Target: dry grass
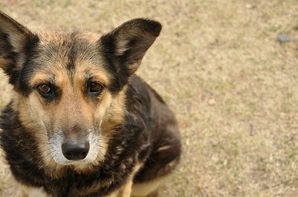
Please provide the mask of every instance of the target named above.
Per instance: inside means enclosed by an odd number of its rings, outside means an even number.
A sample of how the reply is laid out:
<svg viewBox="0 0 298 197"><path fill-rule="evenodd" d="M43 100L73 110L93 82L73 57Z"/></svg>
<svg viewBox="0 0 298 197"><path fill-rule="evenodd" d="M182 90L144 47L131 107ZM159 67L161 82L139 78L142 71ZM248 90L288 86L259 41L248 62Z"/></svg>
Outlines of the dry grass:
<svg viewBox="0 0 298 197"><path fill-rule="evenodd" d="M85 0L80 2L72 0L54 1L23 0L13 4L7 0L0 2L1 9L35 31L47 29L86 29L91 31L106 32L123 22L134 17L148 17L161 21L164 27L161 36L147 54L138 73L157 89L177 114L183 138L184 152L180 167L169 183L165 185L161 196L195 196L199 197L208 196L296 196L298 192L297 146L298 138L298 6L297 0L220 0L206 1L202 0L184 1L173 0L145 1L130 0L122 1L99 1ZM14 196L14 188L6 165L2 162L0 166L0 196ZM5 78L1 74L0 87L0 105L4 106L8 99ZM279 44L276 39L279 33L287 33L291 38L291 43Z"/></svg>

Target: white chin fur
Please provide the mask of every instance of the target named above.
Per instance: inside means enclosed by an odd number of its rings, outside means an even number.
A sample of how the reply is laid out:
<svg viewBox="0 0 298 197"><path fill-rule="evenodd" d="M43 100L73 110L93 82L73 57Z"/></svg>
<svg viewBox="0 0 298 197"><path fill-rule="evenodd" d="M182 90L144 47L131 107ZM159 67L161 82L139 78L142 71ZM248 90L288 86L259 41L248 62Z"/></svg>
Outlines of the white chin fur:
<svg viewBox="0 0 298 197"><path fill-rule="evenodd" d="M89 151L86 157L82 160L75 161L69 160L65 158L62 152L62 148L63 138L63 133L62 131L52 136L49 140L49 145L51 154L55 162L62 165L79 165L91 163L96 159L99 152L100 142L100 137L95 135L91 133L88 135L89 145Z"/></svg>

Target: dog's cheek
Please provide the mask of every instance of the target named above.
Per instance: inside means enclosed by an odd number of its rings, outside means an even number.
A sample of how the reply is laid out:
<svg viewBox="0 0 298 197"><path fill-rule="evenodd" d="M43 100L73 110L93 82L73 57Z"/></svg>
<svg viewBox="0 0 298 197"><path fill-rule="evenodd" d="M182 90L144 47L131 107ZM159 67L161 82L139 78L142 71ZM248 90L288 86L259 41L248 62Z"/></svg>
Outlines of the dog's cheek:
<svg viewBox="0 0 298 197"><path fill-rule="evenodd" d="M123 122L124 110L125 96L124 92L126 92L124 90L119 93L120 94L114 95L110 95L109 101L107 106L105 108L105 112L102 119L101 129L103 135L108 135L113 128L118 124L122 122Z"/></svg>
<svg viewBox="0 0 298 197"><path fill-rule="evenodd" d="M20 119L27 124L29 124L33 126L34 128L38 128L44 130L46 130L47 125L49 125L51 119L48 114L44 109L40 100L36 94L32 93L27 98L23 97L20 100L19 107L21 108L20 113Z"/></svg>
<svg viewBox="0 0 298 197"><path fill-rule="evenodd" d="M94 125L94 126L99 127L102 125L103 119L107 116L107 112L111 104L111 95L109 93L105 93L105 94L101 100L99 104L98 102L95 112L94 110L94 120L93 122L98 125Z"/></svg>

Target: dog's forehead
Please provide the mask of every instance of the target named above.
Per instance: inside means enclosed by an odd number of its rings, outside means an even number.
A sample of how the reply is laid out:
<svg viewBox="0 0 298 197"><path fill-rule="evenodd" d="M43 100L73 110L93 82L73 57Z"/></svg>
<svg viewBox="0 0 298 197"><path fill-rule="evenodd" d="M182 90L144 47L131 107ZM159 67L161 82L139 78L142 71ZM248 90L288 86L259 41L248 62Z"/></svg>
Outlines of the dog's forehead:
<svg viewBox="0 0 298 197"><path fill-rule="evenodd" d="M98 41L100 37L99 35L93 33L83 32L74 32L70 33L58 32L47 32L39 35L40 41L38 48L37 62L37 63L42 62L44 63L43 67L57 67L59 64L59 69L69 69L67 70L77 69L78 66L84 65L95 66L95 65L99 68L103 64L103 60L101 55L100 42ZM84 62L84 64L81 63Z"/></svg>
<svg viewBox="0 0 298 197"><path fill-rule="evenodd" d="M100 35L95 33L89 32L76 31L72 32L53 31L45 31L47 32L42 32L38 34L38 36L42 42L47 43L55 43L58 45L64 44L62 43L66 41L68 42L82 40L89 41L87 42L93 43L97 42L98 39L99 41Z"/></svg>
<svg viewBox="0 0 298 197"><path fill-rule="evenodd" d="M35 83L35 79L58 78L61 76L67 76L72 78L75 76L87 76L90 72L95 77L100 76L100 78L107 82L109 75L103 65L104 63L100 51L100 45L98 41L100 37L99 35L93 33L83 32L74 32L70 33L58 32L48 32L39 34L39 43L37 49L37 55L32 60L32 64L26 66L28 71L32 70L32 72L25 72L30 74L30 80L29 84ZM29 69L33 67L36 69Z"/></svg>
<svg viewBox="0 0 298 197"><path fill-rule="evenodd" d="M64 33L54 32L52 33L44 33L39 36L42 55L51 58L62 58L67 59L74 60L78 58L92 58L99 49L98 42L97 43L98 37L90 33L75 32L71 33Z"/></svg>

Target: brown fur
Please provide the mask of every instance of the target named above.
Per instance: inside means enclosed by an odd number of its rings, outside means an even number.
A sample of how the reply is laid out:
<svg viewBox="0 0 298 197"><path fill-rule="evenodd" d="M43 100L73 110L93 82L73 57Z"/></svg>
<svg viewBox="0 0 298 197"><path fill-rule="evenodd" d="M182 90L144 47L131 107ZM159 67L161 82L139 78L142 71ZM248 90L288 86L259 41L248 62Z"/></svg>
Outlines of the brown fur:
<svg viewBox="0 0 298 197"><path fill-rule="evenodd" d="M123 24L108 34L101 36L96 34L81 32L68 33L58 32L35 34L6 15L0 12L0 66L10 78L10 83L14 86L15 94L10 105L4 110L0 124L3 130L0 141L11 169L16 179L25 189L29 195L43 191L44 195L61 196L120 196L127 197L131 195L134 186L154 183L158 183L161 178L167 176L177 165L180 155L180 139L175 117L158 94L147 84L134 74L139 66L143 56L159 34L161 26L158 22L142 19L136 19ZM88 150L87 155L78 160L67 159L62 145L66 143L82 143L88 141ZM43 93L40 89L40 85L47 85L49 92ZM144 191L144 195L154 192L159 184L153 184L154 191ZM98 87L95 92L90 88L95 82Z"/></svg>

